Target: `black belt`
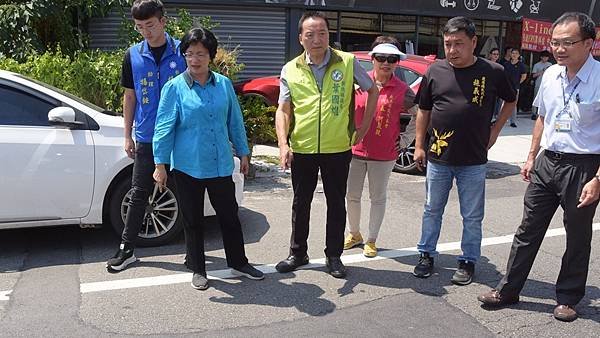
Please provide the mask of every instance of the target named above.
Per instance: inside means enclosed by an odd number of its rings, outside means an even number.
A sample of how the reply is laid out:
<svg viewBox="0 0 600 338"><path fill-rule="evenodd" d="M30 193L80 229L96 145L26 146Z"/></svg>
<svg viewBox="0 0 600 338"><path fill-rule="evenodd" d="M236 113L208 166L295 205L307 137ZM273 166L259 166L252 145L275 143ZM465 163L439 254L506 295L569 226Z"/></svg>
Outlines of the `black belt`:
<svg viewBox="0 0 600 338"><path fill-rule="evenodd" d="M600 154L583 154L569 153L559 152L548 150L544 150L544 155L549 158L555 160L579 160L596 159L600 159Z"/></svg>

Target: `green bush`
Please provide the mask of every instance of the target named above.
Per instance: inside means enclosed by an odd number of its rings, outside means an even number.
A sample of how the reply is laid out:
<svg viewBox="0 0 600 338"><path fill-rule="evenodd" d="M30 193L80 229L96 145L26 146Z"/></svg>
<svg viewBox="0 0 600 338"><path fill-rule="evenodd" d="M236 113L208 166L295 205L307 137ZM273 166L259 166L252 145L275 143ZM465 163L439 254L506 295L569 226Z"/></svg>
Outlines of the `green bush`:
<svg viewBox="0 0 600 338"><path fill-rule="evenodd" d="M96 105L118 113L122 113L122 103L123 89L120 84L120 74L125 48L113 51L85 50L72 51L72 45L67 52L62 49L60 43L57 47L45 49L44 53L33 47L38 40L34 31L14 37L9 37L12 31L4 28L12 23L4 22L0 24L0 36L5 38L0 43L0 69L15 72L52 85L91 102ZM266 107L261 100L252 97L240 99L250 145L266 142L275 142L274 118L275 107ZM210 68L236 81L238 73L244 69L244 64L238 62L240 51L237 47L228 50L227 45L222 44ZM218 26L208 17L192 18L186 10L180 9L177 18L169 18L167 30L172 36L179 38L193 26L198 25L211 29ZM4 6L0 0L0 19L9 19L17 23L31 19L21 13L24 9L20 7L16 9L20 14L10 10L8 5ZM126 38L125 47L140 40L140 35L134 31L132 21L126 18L122 26L128 28L124 30ZM106 0L101 2L106 6L120 1ZM10 58L7 53L1 53L8 48L15 57ZM34 8L29 5L16 5L29 9ZM22 29L25 33L29 26L24 25ZM47 4L42 0L39 4ZM83 2L92 0L79 0Z"/></svg>
<svg viewBox="0 0 600 338"><path fill-rule="evenodd" d="M272 106L266 106L263 101L263 100L255 96L248 96L239 98L245 123L247 136L250 150L252 150L253 145L261 143L272 143L276 141L276 134L274 126L274 118L276 107Z"/></svg>
<svg viewBox="0 0 600 338"><path fill-rule="evenodd" d="M39 54L33 49L29 49L23 58L9 58L0 53L0 69L16 72L40 81L47 83L91 102L99 106L118 113L122 113L122 101L123 89L120 85L120 74L125 48L113 51L83 50L67 53L59 46ZM182 9L178 11L178 18L169 18L167 29L173 36L179 38L194 25L199 24L212 28L218 26L208 17L192 18L186 10ZM243 69L244 65L237 62L239 51L236 47L230 51L220 48L211 68L235 80L239 72ZM128 35L131 40L126 42L130 45L140 40L141 36L133 28L131 19L124 18L122 26L128 28ZM4 32L1 25L0 32Z"/></svg>
<svg viewBox="0 0 600 338"><path fill-rule="evenodd" d="M72 55L77 51L87 47L89 38L86 29L90 18L94 16L105 16L113 8L121 8L129 4L127 0L28 0L13 1L0 0L0 57L6 57L15 59L19 61L24 61L30 53L42 53L60 46L65 54Z"/></svg>
<svg viewBox="0 0 600 338"><path fill-rule="evenodd" d="M28 56L25 62L19 63L15 59L0 58L0 69L12 71L52 85L107 109L117 112L121 112L121 100L123 91L120 85L120 72L123 55L123 51L106 52L96 51L85 51L75 52L74 56L65 55L59 48L54 51L48 51L42 54L33 54Z"/></svg>

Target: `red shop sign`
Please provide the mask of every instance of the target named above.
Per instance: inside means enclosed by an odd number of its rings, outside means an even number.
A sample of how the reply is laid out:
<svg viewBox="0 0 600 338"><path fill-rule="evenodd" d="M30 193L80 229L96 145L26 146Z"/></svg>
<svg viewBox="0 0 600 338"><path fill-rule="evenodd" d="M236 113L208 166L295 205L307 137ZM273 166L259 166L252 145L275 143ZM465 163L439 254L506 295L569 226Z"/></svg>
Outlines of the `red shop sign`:
<svg viewBox="0 0 600 338"><path fill-rule="evenodd" d="M539 52L545 50L551 51L550 46L551 35L550 31L552 23L524 18L523 17L522 25L521 48L523 50L527 50ZM595 56L600 56L600 28L596 27L596 37L592 49L592 54Z"/></svg>

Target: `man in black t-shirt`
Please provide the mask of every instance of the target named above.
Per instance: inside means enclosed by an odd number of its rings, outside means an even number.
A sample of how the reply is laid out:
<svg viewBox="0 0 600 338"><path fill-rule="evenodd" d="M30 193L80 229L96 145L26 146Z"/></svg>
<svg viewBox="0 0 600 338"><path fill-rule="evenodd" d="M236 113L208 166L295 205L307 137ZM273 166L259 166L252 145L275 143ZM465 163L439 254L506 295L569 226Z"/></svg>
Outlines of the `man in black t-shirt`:
<svg viewBox="0 0 600 338"><path fill-rule="evenodd" d="M422 235L417 247L421 255L414 272L415 277L425 278L431 276L437 242L440 232L443 213L453 181L457 184L463 227L461 246L463 253L458 259L458 269L452 278L452 282L459 285L467 285L472 281L475 263L479 259L482 234L481 225L484 213L484 204L487 151L495 142L499 133L516 103L515 92L501 66L473 55L477 40L474 23L465 17L456 17L449 20L443 30L444 47L447 59L432 64L423 78L417 98L419 106L416 122L416 146L414 158L420 170L424 168L427 157L426 198L422 223ZM495 124L490 124L497 96L506 101ZM428 126L430 138L428 148L425 142Z"/></svg>
<svg viewBox="0 0 600 338"><path fill-rule="evenodd" d="M524 63L521 61L520 52L517 48L511 48L511 59L503 64L504 70L508 77L510 82L517 93L517 99L518 99L520 88L521 83L524 82L527 77L527 69ZM510 127L517 127L516 123L517 119L517 107L515 107L510 118Z"/></svg>

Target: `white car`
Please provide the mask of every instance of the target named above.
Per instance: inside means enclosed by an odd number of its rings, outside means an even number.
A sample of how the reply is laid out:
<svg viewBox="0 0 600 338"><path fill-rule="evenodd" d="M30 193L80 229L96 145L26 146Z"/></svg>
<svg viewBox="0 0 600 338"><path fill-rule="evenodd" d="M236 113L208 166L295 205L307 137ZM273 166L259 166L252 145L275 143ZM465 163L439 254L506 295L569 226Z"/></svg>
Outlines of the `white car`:
<svg viewBox="0 0 600 338"><path fill-rule="evenodd" d="M0 229L19 228L76 224L80 225L111 224L119 236L122 231L130 193L133 162L123 150L123 118L52 86L28 78L21 75L0 70L0 186L3 190L0 196ZM155 188L150 198L142 228L139 234L138 245L160 245L174 238L182 229L182 219L172 180L168 180L168 188L161 193ZM235 158L234 179L238 204L242 204L244 177L239 171L239 160ZM205 215L215 215L207 196L204 203Z"/></svg>

